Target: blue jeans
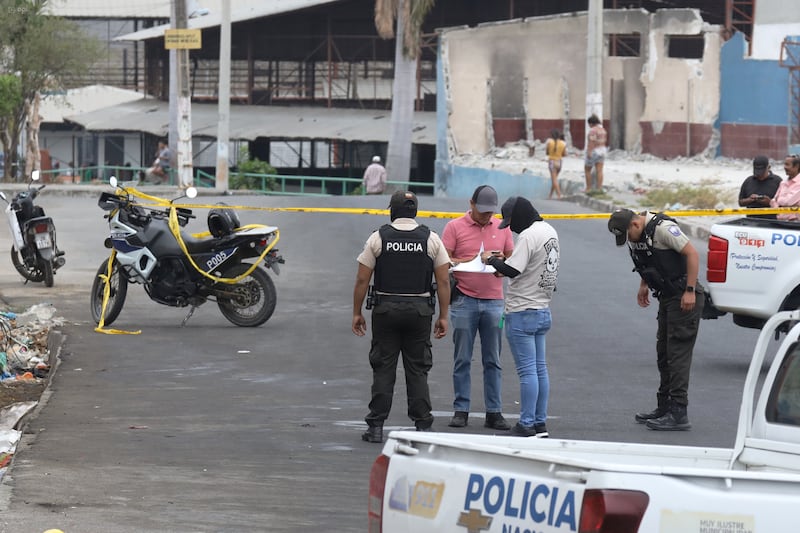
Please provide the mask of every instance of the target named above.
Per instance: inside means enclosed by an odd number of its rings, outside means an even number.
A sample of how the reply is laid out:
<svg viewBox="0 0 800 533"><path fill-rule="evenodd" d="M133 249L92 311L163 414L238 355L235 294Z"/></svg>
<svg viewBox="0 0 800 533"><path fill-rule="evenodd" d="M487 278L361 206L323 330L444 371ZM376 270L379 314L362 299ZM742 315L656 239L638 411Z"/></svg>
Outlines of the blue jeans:
<svg viewBox="0 0 800 533"><path fill-rule="evenodd" d="M545 335L551 326L551 314L549 308L538 310L526 310L507 314L505 318L505 331L509 346L513 356L520 381L521 406L520 411L520 425L527 427L545 423L547 416L547 409L549 393L549 378L546 361Z"/></svg>
<svg viewBox="0 0 800 533"><path fill-rule="evenodd" d="M469 412L470 408L471 377L470 370L476 334L480 334L481 353L483 366L484 396L485 409L487 413L498 413L502 411L501 389L502 371L500 363L501 337L500 319L503 315L504 300L479 299L459 294L450 307L450 324L453 332L454 354L453 384L454 388L454 410Z"/></svg>

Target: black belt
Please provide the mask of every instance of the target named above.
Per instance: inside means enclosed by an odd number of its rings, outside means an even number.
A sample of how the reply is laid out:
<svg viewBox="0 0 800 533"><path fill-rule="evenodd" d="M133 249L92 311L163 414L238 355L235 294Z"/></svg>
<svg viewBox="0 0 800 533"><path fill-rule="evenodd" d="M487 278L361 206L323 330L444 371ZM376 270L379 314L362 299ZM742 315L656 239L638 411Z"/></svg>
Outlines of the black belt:
<svg viewBox="0 0 800 533"><path fill-rule="evenodd" d="M380 302L395 302L399 303L406 302L415 302L419 301L426 300L431 297L427 296L408 296L392 295L380 294L375 296L377 296Z"/></svg>

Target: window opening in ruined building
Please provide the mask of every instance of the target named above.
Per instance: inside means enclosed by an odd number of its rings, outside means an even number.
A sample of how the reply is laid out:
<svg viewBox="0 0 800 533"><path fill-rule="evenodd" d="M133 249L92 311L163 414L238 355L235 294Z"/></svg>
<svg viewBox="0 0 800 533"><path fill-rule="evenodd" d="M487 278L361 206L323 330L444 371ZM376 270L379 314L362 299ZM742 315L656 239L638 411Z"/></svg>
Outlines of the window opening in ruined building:
<svg viewBox="0 0 800 533"><path fill-rule="evenodd" d="M640 47L641 37L639 33L634 33L630 34L609 34L609 56L616 57L640 57Z"/></svg>
<svg viewBox="0 0 800 533"><path fill-rule="evenodd" d="M703 55L704 45L704 35L671 35L667 37L668 41L667 46L668 57L674 58L693 59L702 59Z"/></svg>

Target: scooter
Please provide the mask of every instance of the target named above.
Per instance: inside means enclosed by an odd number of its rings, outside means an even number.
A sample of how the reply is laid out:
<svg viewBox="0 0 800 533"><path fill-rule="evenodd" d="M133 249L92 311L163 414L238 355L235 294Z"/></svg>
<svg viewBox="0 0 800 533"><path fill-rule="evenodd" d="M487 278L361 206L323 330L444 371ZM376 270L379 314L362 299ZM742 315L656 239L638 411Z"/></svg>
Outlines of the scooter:
<svg viewBox="0 0 800 533"><path fill-rule="evenodd" d="M58 249L56 241L56 230L52 218L45 215L44 210L33 202L45 185L33 188L33 182L38 181L41 173L37 170L32 172L27 191L19 191L9 203L5 194L0 190L0 198L8 204L5 210L13 241L11 252L12 263L26 281L40 282L44 281L45 286L53 287L55 271L65 264L64 252Z"/></svg>
<svg viewBox="0 0 800 533"><path fill-rule="evenodd" d="M129 283L142 285L149 298L159 304L177 307L191 307L182 324L186 323L196 308L207 301L215 301L224 317L237 326L252 327L261 325L271 317L276 305L276 290L266 268L277 274L284 260L274 247L279 238L278 227L257 225L241 227L238 217L233 209L222 207L210 210L207 221L209 231L201 235L192 235L181 230L195 216L190 209L175 204L176 199L161 202L162 209L137 203L138 190L123 186L113 176L109 182L116 189L114 193L102 192L97 205L106 212L110 235L105 244L112 256L101 264L94 279L91 296L91 312L94 322L109 326L116 320L125 302ZM197 190L190 186L181 197L195 198Z"/></svg>

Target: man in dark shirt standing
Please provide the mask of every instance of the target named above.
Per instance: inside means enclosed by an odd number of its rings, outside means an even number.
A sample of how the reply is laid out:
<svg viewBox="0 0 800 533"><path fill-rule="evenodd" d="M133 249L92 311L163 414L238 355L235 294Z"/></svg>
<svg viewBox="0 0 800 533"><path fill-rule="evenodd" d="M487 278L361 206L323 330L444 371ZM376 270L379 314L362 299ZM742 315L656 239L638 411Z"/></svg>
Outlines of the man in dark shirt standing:
<svg viewBox="0 0 800 533"><path fill-rule="evenodd" d="M761 208L770 206L770 201L774 196L781 182L781 178L770 171L769 159L766 156L760 155L753 159L753 175L746 178L741 187L739 195L739 206L750 208ZM757 218L775 219L776 215L768 215L748 215L748 217Z"/></svg>

